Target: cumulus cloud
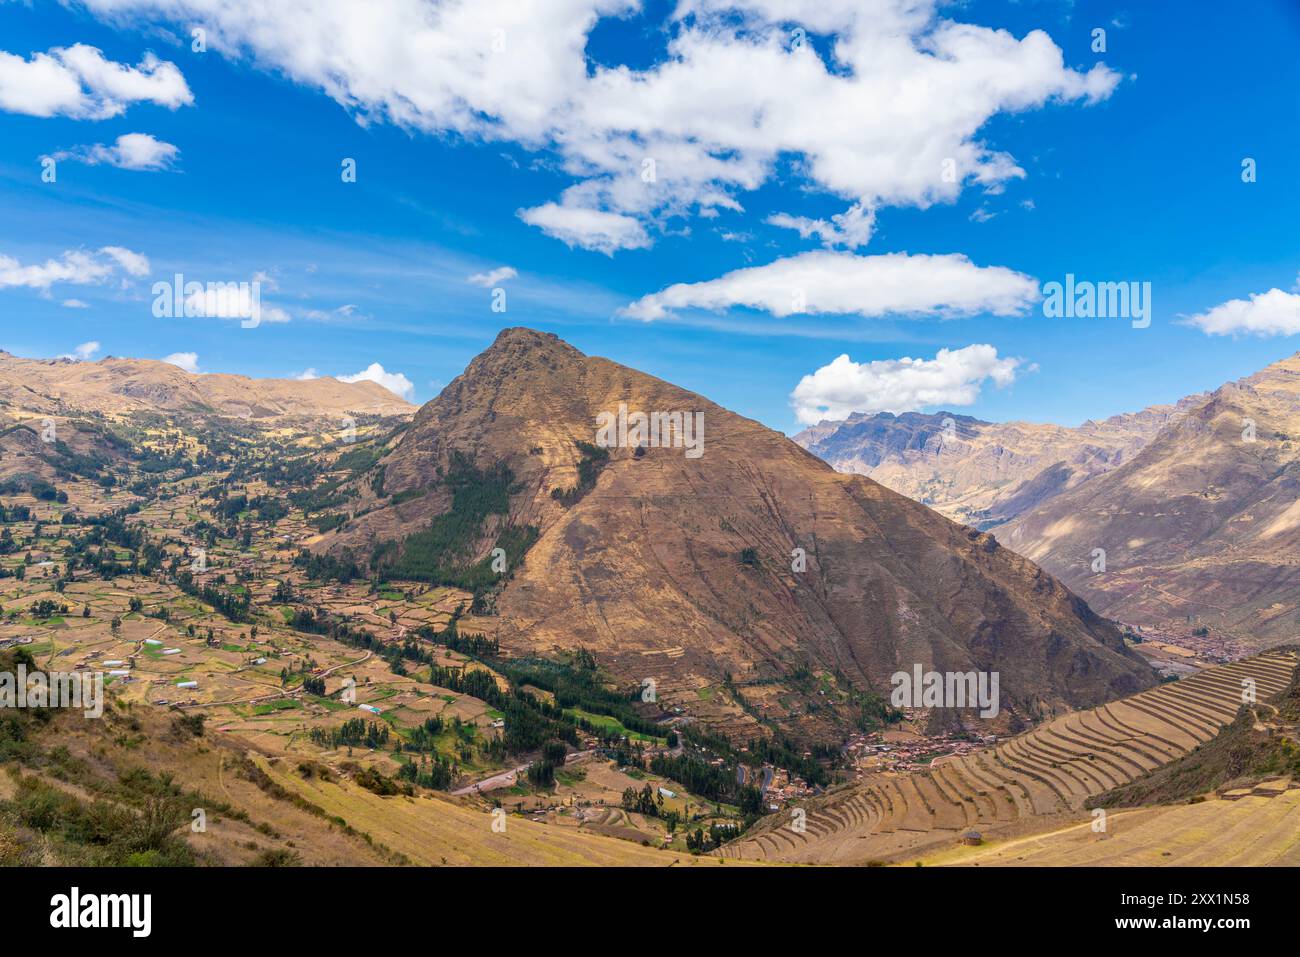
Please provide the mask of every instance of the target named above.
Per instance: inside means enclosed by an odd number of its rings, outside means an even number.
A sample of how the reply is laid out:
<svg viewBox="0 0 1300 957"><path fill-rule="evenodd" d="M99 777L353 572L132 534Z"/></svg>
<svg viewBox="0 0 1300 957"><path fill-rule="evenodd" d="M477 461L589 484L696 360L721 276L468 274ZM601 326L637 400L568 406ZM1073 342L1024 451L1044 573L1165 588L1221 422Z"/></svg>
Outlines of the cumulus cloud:
<svg viewBox="0 0 1300 957"><path fill-rule="evenodd" d="M799 422L811 425L825 419L840 420L855 412L906 412L928 407L968 406L978 400L983 382L991 379L998 389L1014 382L1023 360L1016 358L1000 358L995 347L987 344L975 344L957 350L941 349L933 359L905 358L856 363L846 353L802 379L790 395L791 405Z"/></svg>
<svg viewBox="0 0 1300 957"><path fill-rule="evenodd" d="M468 283L486 288L497 286L500 282L517 277L518 273L513 267L503 266L484 272L476 273L467 277Z"/></svg>
<svg viewBox="0 0 1300 957"><path fill-rule="evenodd" d="M294 376L293 378L298 381L310 381L319 378L317 371L314 367L309 367L302 372Z"/></svg>
<svg viewBox="0 0 1300 957"><path fill-rule="evenodd" d="M674 310L693 308L723 310L740 305L783 317L795 314L851 314L869 317L892 315L958 317L988 312L1002 317L1024 313L1040 295L1035 279L1002 267L978 267L962 254L914 255L903 253L868 256L826 251L813 251L764 265L735 270L716 279L695 283L680 283L641 298L621 311L624 316L648 321L669 317Z"/></svg>
<svg viewBox="0 0 1300 957"><path fill-rule="evenodd" d="M161 361L174 365L191 374L199 374L198 359L198 354L194 352L177 352L164 357Z"/></svg>
<svg viewBox="0 0 1300 957"><path fill-rule="evenodd" d="M1183 323L1199 328L1208 335L1225 335L1246 334L1265 337L1300 333L1300 294L1274 288L1264 293L1251 294L1248 300L1233 299L1216 306L1208 311L1185 319Z"/></svg>
<svg viewBox="0 0 1300 957"><path fill-rule="evenodd" d="M181 72L173 63L161 61L150 52L134 67L108 60L98 48L77 44L67 48L54 48L46 53L35 53L28 59L0 50L0 110L39 117L63 116L76 119L102 120L120 115L133 103L149 102L172 109L193 103L193 96Z"/></svg>
<svg viewBox="0 0 1300 957"><path fill-rule="evenodd" d="M118 246L106 246L96 251L66 250L60 257L48 259L43 263L24 265L14 258L0 254L0 288L13 287L24 287L48 292L51 286L60 283L79 285L101 284L123 273L132 277L141 277L149 271L149 260L143 255Z"/></svg>
<svg viewBox="0 0 1300 957"><path fill-rule="evenodd" d="M887 205L921 207L954 200L968 184L991 190L1025 174L1013 157L986 146L979 133L994 116L1040 108L1049 102L1094 103L1112 94L1120 75L1100 63L1082 72L1065 66L1061 49L1040 29L1018 37L1005 30L958 22L941 15L939 0L680 0L667 12L665 54L652 64L600 64L587 58L588 37L599 21L638 9L633 0L557 0L540 4L509 0L370 0L318 0L310 4L275 4L257 0L83 0L85 7L114 21L182 26L200 22L209 29L209 47L322 91L365 122L389 122L408 129L512 143L554 159L575 182L555 201L520 211L523 220L570 245L606 253L645 246L669 218L740 209L739 197L774 178L788 156L806 186L868 211ZM791 42L795 24L827 42Z"/></svg>
<svg viewBox="0 0 1300 957"><path fill-rule="evenodd" d="M87 361L100 350L101 344L97 341L87 341L76 346L72 353L60 355L59 358L70 359L77 361Z"/></svg>
<svg viewBox="0 0 1300 957"><path fill-rule="evenodd" d="M179 154L179 149L172 144L161 141L149 134L133 133L119 136L113 145L96 144L53 153L52 158L59 161L70 160L91 165L103 164L134 171L157 171L169 169Z"/></svg>
<svg viewBox="0 0 1300 957"><path fill-rule="evenodd" d="M346 375L338 377L340 381L348 383L363 381L375 382L407 401L412 401L414 397L414 385L405 375L399 372L387 372L379 362L373 362L364 370L352 375Z"/></svg>

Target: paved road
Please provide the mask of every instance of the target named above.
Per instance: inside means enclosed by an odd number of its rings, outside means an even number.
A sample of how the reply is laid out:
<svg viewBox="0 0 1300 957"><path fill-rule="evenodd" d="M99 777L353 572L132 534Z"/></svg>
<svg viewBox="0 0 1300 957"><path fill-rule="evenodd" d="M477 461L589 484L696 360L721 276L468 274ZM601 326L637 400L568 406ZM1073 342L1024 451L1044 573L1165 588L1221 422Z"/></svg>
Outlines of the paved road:
<svg viewBox="0 0 1300 957"><path fill-rule="evenodd" d="M525 772L530 764L525 764L516 768L498 773L475 783L451 792L452 796L460 796L492 790L499 788L512 786L517 782L519 774Z"/></svg>

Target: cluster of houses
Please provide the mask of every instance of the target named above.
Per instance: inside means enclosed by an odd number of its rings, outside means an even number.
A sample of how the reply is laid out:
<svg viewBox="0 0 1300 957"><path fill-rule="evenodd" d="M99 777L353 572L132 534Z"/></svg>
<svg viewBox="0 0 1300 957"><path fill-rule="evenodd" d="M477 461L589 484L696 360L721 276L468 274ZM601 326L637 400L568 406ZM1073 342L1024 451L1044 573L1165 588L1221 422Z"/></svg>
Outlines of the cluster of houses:
<svg viewBox="0 0 1300 957"><path fill-rule="evenodd" d="M1127 638L1149 645L1154 645L1167 654L1190 659L1201 659L1205 662L1216 664L1228 663L1250 654L1251 650L1236 638L1210 632L1208 628L1198 627L1194 619L1188 621L1186 625L1175 629L1150 626L1125 625Z"/></svg>
<svg viewBox="0 0 1300 957"><path fill-rule="evenodd" d="M997 736L945 733L931 736L907 734L890 735L894 739L887 741L881 731L868 734L857 733L851 737L845 748L845 752L859 779L873 773L909 771L928 766L935 758L973 753L996 743Z"/></svg>
<svg viewBox="0 0 1300 957"><path fill-rule="evenodd" d="M740 764L737 768L737 784L742 786L747 785L758 788L770 810L775 811L785 802L818 794L822 791L819 786L811 786L801 777L793 776L785 769L768 765L755 768Z"/></svg>

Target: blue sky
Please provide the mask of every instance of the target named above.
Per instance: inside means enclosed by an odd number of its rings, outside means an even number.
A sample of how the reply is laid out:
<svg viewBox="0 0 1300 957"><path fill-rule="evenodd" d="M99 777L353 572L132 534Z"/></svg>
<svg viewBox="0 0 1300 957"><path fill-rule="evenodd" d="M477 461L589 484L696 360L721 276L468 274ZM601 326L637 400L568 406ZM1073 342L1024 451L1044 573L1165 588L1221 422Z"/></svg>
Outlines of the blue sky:
<svg viewBox="0 0 1300 957"><path fill-rule="evenodd" d="M667 3L563 0L541 26L481 12L421 20L418 0L376 2L386 27L340 29L339 0L322 0L316 30L237 0L97 0L68 4L0 2L0 346L21 355L54 356L93 340L103 354L154 357L193 353L201 371L271 376L355 374L377 363L427 401L507 324L551 330L581 348L663 377L786 432L800 428L790 396L806 375L805 399L832 407L946 408L986 418L1076 423L1216 387L1300 349L1299 189L1300 11L1295 3L1258 1L1249 16L1217 4L1037 2L944 4L905 24L906 40L825 0ZM262 300L290 319L249 328L220 317L155 318L150 286L179 272L199 282L262 279ZM1070 273L1087 280L1150 282L1152 325L1136 330L1126 318L1049 318L1026 293ZM825 241L769 221L775 215L825 221L856 209L871 228ZM492 312L492 290L467 278L507 266L505 313ZM503 44L494 68L463 52L466 36ZM945 183L937 167L948 152L960 157L958 182ZM722 127L753 106L756 129ZM877 69L878 89L854 87L855 74ZM932 92L937 48L949 92ZM814 307L789 315L787 286ZM656 161L652 192L640 193L647 157ZM190 29L203 24L208 49L193 51ZM55 157L56 182L42 182L42 157ZM881 22L908 4L877 0ZM342 182L342 159L356 159L356 182ZM865 59L854 62L836 42L855 41ZM1256 161L1256 182L1242 182L1244 158ZM1095 28L1105 29L1105 53L1093 52ZM103 58L61 53L82 43Z"/></svg>

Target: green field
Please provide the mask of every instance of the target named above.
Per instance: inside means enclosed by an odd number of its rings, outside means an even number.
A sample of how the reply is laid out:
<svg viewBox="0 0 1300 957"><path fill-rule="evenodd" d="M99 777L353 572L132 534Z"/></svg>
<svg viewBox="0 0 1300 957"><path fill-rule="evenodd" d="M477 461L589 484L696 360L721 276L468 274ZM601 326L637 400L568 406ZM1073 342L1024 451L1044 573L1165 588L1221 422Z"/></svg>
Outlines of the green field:
<svg viewBox="0 0 1300 957"><path fill-rule="evenodd" d="M299 703L293 699L284 698L273 701L255 705L253 712L256 715L263 715L273 713L279 711L291 710L299 707Z"/></svg>
<svg viewBox="0 0 1300 957"><path fill-rule="evenodd" d="M606 732L625 736L632 740L647 742L663 743L665 738L648 735L626 729L619 720L611 716L594 714L579 708L567 708L563 712L566 716L584 719L593 726Z"/></svg>

